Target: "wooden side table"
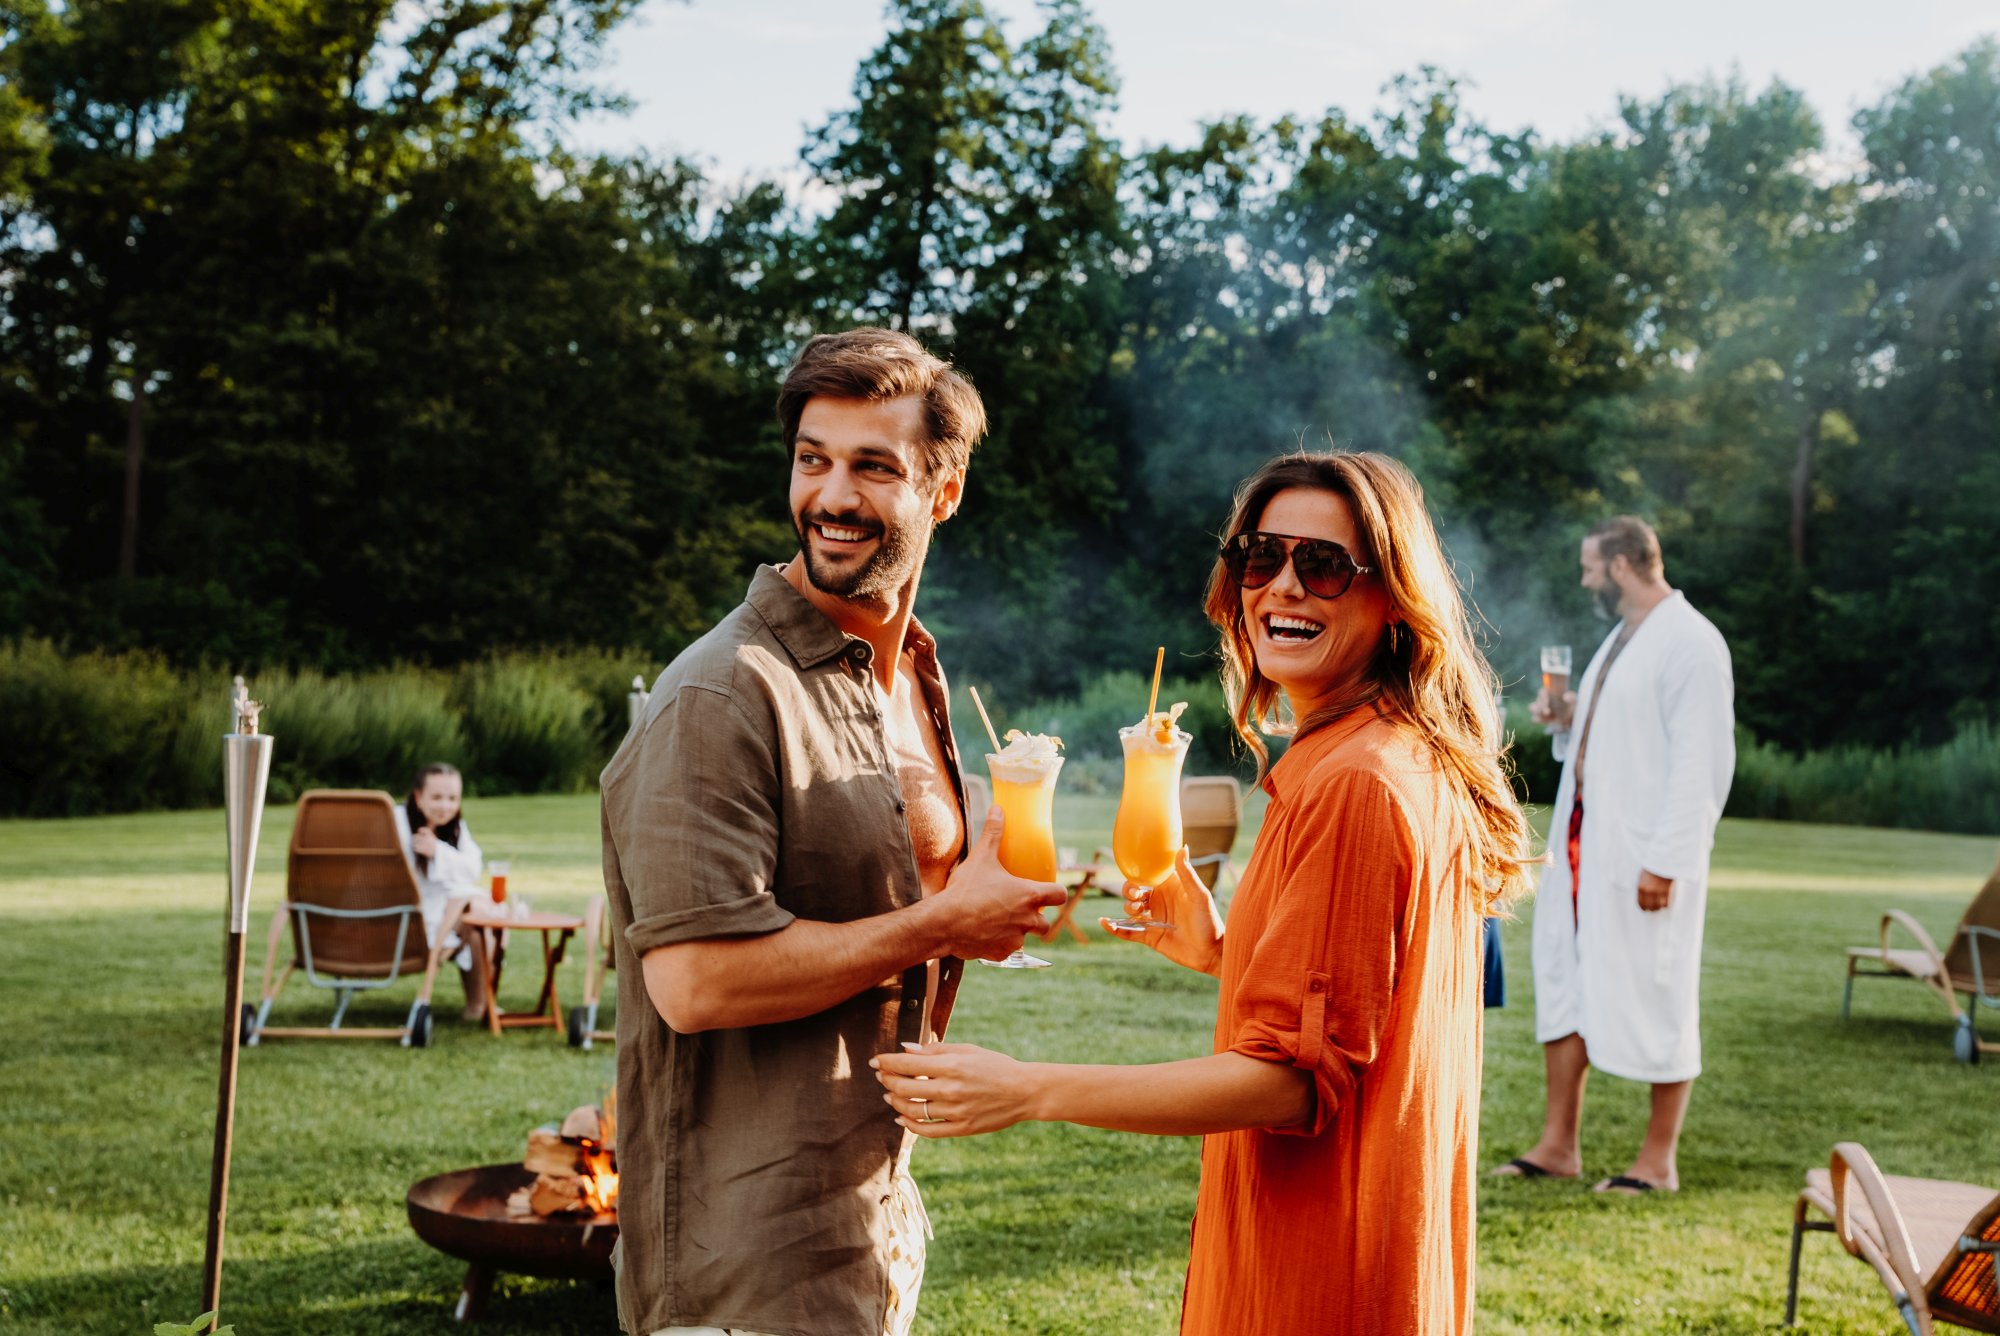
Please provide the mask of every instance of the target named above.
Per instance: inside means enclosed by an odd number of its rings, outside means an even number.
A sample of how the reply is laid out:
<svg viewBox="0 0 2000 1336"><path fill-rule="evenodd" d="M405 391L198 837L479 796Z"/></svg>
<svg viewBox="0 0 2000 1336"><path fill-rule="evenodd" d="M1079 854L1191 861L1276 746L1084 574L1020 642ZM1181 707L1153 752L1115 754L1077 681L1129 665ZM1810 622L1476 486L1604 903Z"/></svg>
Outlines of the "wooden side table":
<svg viewBox="0 0 2000 1336"><path fill-rule="evenodd" d="M1052 940L1059 931L1067 929L1078 942L1087 944L1089 939L1082 928L1074 921L1073 914L1085 895L1094 890L1104 891L1108 889L1108 882L1099 882L1100 877L1109 878L1116 875L1116 868L1092 863L1088 864L1065 865L1058 869L1058 878L1077 877L1076 881L1068 886L1068 899L1045 929L1037 935L1044 941Z"/></svg>
<svg viewBox="0 0 2000 1336"><path fill-rule="evenodd" d="M474 909L461 916L458 926L462 932L469 929L470 945L484 957L486 1021L490 1032L498 1037L506 1028L547 1027L561 1032L563 1024L556 992L556 970L573 935L584 925L579 916L537 911L515 918L500 910ZM505 952L504 934L513 930L540 933L545 974L534 1010L508 1013L501 1011L497 997L498 980Z"/></svg>

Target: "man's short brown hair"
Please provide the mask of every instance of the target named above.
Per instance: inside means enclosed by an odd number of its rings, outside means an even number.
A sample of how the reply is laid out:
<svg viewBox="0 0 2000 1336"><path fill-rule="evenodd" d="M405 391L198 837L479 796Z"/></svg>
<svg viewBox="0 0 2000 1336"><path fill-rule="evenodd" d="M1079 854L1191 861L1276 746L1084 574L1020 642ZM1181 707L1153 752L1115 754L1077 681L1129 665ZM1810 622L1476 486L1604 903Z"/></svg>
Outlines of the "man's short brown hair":
<svg viewBox="0 0 2000 1336"><path fill-rule="evenodd" d="M1602 521L1590 529L1587 536L1597 542L1599 555L1607 565L1616 557L1623 556L1635 574L1648 580L1663 575L1663 556L1657 534L1647 522L1635 516L1621 515Z"/></svg>
<svg viewBox="0 0 2000 1336"><path fill-rule="evenodd" d="M817 396L879 401L918 395L922 401L925 421L924 462L926 477L965 468L974 445L987 431L986 414L978 392L961 372L930 353L908 334L883 328L863 327L836 334L816 335L805 344L787 373L776 405L788 454L794 448L800 420L807 401Z"/></svg>

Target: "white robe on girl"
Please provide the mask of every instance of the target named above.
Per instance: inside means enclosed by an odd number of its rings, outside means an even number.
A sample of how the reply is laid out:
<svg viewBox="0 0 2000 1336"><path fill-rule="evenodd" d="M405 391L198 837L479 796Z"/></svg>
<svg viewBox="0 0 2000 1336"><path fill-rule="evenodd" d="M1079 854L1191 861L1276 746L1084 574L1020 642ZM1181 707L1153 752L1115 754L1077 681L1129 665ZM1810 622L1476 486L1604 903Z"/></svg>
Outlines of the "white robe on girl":
<svg viewBox="0 0 2000 1336"><path fill-rule="evenodd" d="M1699 984L1710 853L1734 767L1733 682L1728 648L1718 630L1677 591L1646 614L1608 672L1585 749L1579 889L1573 910L1567 834L1574 800L1575 758L1569 742L1548 838L1551 860L1542 878L1534 912L1533 951L1538 1042L1548 1043L1576 1033L1584 1039L1591 1065L1619 1077L1658 1084L1690 1080L1700 1074ZM1589 718L1599 670L1623 623L1600 646L1576 687L1575 728ZM1642 869L1674 882L1668 908L1649 912L1638 907L1637 888Z"/></svg>
<svg viewBox="0 0 2000 1336"><path fill-rule="evenodd" d="M458 844L454 846L439 839L427 874L416 862L406 803L397 803L394 808L399 837L405 858L418 883L422 913L429 945L434 949L454 942L440 943L439 936L447 903L453 898L484 897L487 893L482 883L483 858L481 848L473 838L465 821L460 818ZM470 951L468 947L457 959L460 968L470 968Z"/></svg>

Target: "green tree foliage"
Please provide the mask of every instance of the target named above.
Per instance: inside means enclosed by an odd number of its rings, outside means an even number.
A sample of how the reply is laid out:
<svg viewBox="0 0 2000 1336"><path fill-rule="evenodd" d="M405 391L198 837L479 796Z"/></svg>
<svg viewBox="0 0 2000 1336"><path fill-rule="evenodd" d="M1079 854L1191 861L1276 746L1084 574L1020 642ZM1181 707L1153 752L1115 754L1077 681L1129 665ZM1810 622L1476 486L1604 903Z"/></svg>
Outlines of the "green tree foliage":
<svg viewBox="0 0 2000 1336"><path fill-rule="evenodd" d="M1111 52L1082 0L1047 0L1014 31L977 0L894 0L846 107L807 138L810 193L758 181L725 191L681 161L585 159L564 147L569 118L605 100L590 80L594 54L632 0L427 0L422 4L140 0L112 6L0 3L0 636L31 632L87 647L338 671L400 661L475 665L505 647L606 645L666 655L737 600L752 565L790 552L772 391L807 333L868 320L909 329L971 372L993 422L928 574L923 607L960 667L1024 709L1117 671L1143 672L1157 643L1194 675L1212 640L1198 609L1232 486L1272 453L1301 444L1385 449L1416 469L1484 616L1503 677L1520 683L1538 641L1598 635L1574 586L1576 541L1590 520L1631 509L1657 521L1674 578L1735 646L1741 719L1784 749L1936 744L1992 721L2000 701L2000 140L2000 49L1988 40L1911 79L1857 118L1863 164L1829 160L1822 126L1796 90L1708 81L1621 104L1610 128L1562 144L1494 132L1467 114L1449 75L1422 69L1388 88L1381 112L1218 121L1189 142L1127 150L1108 133L1118 87ZM529 732L493 742L568 774L573 743ZM568 719L577 702L529 682L479 688Z"/></svg>
<svg viewBox="0 0 2000 1336"><path fill-rule="evenodd" d="M1121 156L1105 130L1117 84L1103 35L1078 0L1047 0L1039 9L1042 27L1014 46L979 0L899 0L889 7L890 33L857 73L854 105L814 133L805 161L840 199L813 231L824 312L911 329L966 369L988 402L991 430L972 467L963 516L942 532L932 583L934 617L1013 694L1073 686L1092 628L1077 616L1086 589L1084 545L1121 507L1121 484L1106 414L1106 380L1118 333ZM1017 652L1022 621L1038 627L1038 652L1030 659Z"/></svg>
<svg viewBox="0 0 2000 1336"><path fill-rule="evenodd" d="M177 654L343 664L410 654L450 661L515 643L682 643L740 591L744 558L773 555L766 469L756 467L764 409L758 372L736 368L715 310L730 298L725 274L700 254L734 211L685 166L581 161L542 141L542 128L591 102L581 70L627 0L434 4L403 11L392 36L387 5L149 4L44 10L18 22L6 49L52 146L8 220L0 262L13 273L0 364L23 367L1 389L25 481L52 533L46 553L0 554L11 572L52 556L67 578L26 620L99 644L158 644ZM122 483L140 480L137 525L121 525Z"/></svg>

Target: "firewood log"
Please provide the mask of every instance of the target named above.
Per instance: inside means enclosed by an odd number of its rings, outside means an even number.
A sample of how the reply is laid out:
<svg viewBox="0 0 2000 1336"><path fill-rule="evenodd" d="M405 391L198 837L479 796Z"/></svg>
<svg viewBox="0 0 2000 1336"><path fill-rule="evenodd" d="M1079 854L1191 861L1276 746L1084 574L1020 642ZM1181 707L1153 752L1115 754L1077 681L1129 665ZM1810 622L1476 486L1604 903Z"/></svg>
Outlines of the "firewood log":
<svg viewBox="0 0 2000 1336"><path fill-rule="evenodd" d="M582 1106L572 1110L563 1121L560 1128L560 1135L565 1138L602 1141L601 1114L595 1106Z"/></svg>
<svg viewBox="0 0 2000 1336"><path fill-rule="evenodd" d="M565 1140L557 1131L544 1127L530 1132L523 1167L541 1174L576 1175L585 1168L583 1147L574 1142Z"/></svg>
<svg viewBox="0 0 2000 1336"><path fill-rule="evenodd" d="M580 1175L541 1173L531 1189L531 1207L537 1214L576 1213L591 1213L595 1210L588 1202L584 1179Z"/></svg>

